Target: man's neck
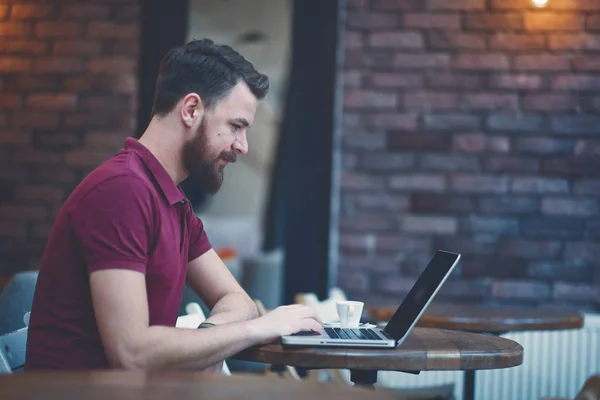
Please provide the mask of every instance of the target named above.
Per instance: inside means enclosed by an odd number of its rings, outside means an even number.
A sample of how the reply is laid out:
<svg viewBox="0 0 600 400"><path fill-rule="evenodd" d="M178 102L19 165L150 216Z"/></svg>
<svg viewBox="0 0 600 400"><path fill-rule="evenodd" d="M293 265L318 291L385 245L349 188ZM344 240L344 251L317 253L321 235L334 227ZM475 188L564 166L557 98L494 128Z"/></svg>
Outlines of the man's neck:
<svg viewBox="0 0 600 400"><path fill-rule="evenodd" d="M154 117L138 141L143 145L156 157L159 162L165 169L173 181L178 184L186 178L186 175L181 157L183 146L181 139L183 136L170 126L167 120L159 120Z"/></svg>

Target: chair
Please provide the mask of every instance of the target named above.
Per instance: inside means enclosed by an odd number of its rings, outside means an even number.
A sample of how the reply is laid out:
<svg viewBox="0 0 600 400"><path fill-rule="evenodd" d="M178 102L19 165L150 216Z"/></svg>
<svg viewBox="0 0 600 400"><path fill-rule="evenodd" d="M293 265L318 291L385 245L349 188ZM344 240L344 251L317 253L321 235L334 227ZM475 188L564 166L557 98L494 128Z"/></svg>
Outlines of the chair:
<svg viewBox="0 0 600 400"><path fill-rule="evenodd" d="M180 316L177 318L176 327L183 329L196 329L204 320L205 322L206 317L199 304L194 302L189 302L185 307L187 315ZM221 372L225 375L231 375L229 368L224 360L223 365Z"/></svg>
<svg viewBox="0 0 600 400"><path fill-rule="evenodd" d="M15 331L0 336L0 374L10 374L22 370L25 364L28 327L30 313L28 312L20 319L25 323L25 327L19 329Z"/></svg>
<svg viewBox="0 0 600 400"><path fill-rule="evenodd" d="M23 271L13 275L0 294L0 335L6 333L13 332L23 327L23 316L27 313L31 311L36 284L38 275L38 271Z"/></svg>

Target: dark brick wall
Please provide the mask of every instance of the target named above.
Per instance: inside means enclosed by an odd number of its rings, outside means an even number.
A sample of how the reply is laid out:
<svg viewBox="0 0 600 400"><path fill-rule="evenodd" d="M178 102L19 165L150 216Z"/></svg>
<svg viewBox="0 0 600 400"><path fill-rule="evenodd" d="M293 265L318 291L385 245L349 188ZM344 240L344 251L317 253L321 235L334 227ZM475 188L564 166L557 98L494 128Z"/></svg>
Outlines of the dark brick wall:
<svg viewBox="0 0 600 400"><path fill-rule="evenodd" d="M437 248L461 252L464 260L440 296L457 301L571 305L583 309L600 306L600 0L549 0L549 7L537 10L529 0L348 0L345 40L342 171L339 220L340 242L339 284L353 297L397 304Z"/></svg>
<svg viewBox="0 0 600 400"><path fill-rule="evenodd" d="M50 229L60 207L75 185L93 168L120 148L126 136L133 134L137 97L136 69L139 50L140 1L136 0L104 1L24 1L0 0L0 275L4 276L18 270L37 267Z"/></svg>

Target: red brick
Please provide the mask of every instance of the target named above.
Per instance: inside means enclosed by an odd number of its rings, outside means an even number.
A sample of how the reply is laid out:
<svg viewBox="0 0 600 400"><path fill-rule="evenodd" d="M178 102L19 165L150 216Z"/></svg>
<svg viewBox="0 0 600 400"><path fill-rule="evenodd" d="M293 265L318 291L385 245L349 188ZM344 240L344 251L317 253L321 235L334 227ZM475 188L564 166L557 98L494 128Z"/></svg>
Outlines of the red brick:
<svg viewBox="0 0 600 400"><path fill-rule="evenodd" d="M400 175L396 174L390 178L389 185L390 189L394 190L409 191L441 192L445 190L447 186L445 177L441 174L409 173L411 174Z"/></svg>
<svg viewBox="0 0 600 400"><path fill-rule="evenodd" d="M491 5L492 9L511 10L522 10L527 9L535 7L530 0L491 0Z"/></svg>
<svg viewBox="0 0 600 400"><path fill-rule="evenodd" d="M548 5L551 9L558 10L565 10L588 11L595 11L600 10L600 3L596 0L549 0Z"/></svg>
<svg viewBox="0 0 600 400"><path fill-rule="evenodd" d="M570 61L567 55L558 54L554 55L550 54L529 54L527 55L516 55L514 61L514 68L518 70L524 70L541 71L548 70L552 71L561 70L570 70Z"/></svg>
<svg viewBox="0 0 600 400"><path fill-rule="evenodd" d="M490 40L490 45L491 49L506 50L540 50L545 48L545 38L543 35L523 34L499 33L493 36Z"/></svg>
<svg viewBox="0 0 600 400"><path fill-rule="evenodd" d="M495 31L502 30L519 30L523 28L523 16L519 13L472 13L466 15L465 24L467 30Z"/></svg>
<svg viewBox="0 0 600 400"><path fill-rule="evenodd" d="M588 15L586 19L586 29L589 30L600 30L600 14L591 14L593 15Z"/></svg>
<svg viewBox="0 0 600 400"><path fill-rule="evenodd" d="M347 91L344 95L344 106L351 108L395 108L397 104L397 98L395 94L369 91L352 90L354 91Z"/></svg>
<svg viewBox="0 0 600 400"><path fill-rule="evenodd" d="M433 29L460 29L460 15L457 13L440 14L422 13L409 13L404 15L403 22L404 20L404 26L408 28Z"/></svg>
<svg viewBox="0 0 600 400"><path fill-rule="evenodd" d="M456 217L440 216L426 216L404 215L401 220L401 231L422 234L455 234L458 229L458 221Z"/></svg>
<svg viewBox="0 0 600 400"><path fill-rule="evenodd" d="M88 70L93 73L115 72L132 73L136 72L137 63L135 59L131 58L120 57L120 58L115 57L106 58L92 59L88 61Z"/></svg>
<svg viewBox="0 0 600 400"><path fill-rule="evenodd" d="M514 177L511 184L511 189L513 192L528 193L568 193L569 189L569 184L567 180L563 179L531 176L532 177Z"/></svg>
<svg viewBox="0 0 600 400"><path fill-rule="evenodd" d="M31 164L49 164L60 165L63 161L63 157L61 153L57 152L42 151L30 148L18 150L14 155L14 159L24 163Z"/></svg>
<svg viewBox="0 0 600 400"><path fill-rule="evenodd" d="M388 134L388 141L387 145L389 150L400 150L423 151L448 151L451 149L450 140L450 136L446 134L418 133L396 132Z"/></svg>
<svg viewBox="0 0 600 400"><path fill-rule="evenodd" d="M423 122L425 130L440 131L467 130L477 130L480 126L481 119L478 115L474 115L467 113L453 112L455 113L442 113L425 115Z"/></svg>
<svg viewBox="0 0 600 400"><path fill-rule="evenodd" d="M35 32L38 37L51 38L68 37L72 37L74 38L80 36L82 32L81 26L79 23L71 22L40 22L35 24Z"/></svg>
<svg viewBox="0 0 600 400"><path fill-rule="evenodd" d="M505 176L491 176L481 175L459 174L455 174L450 177L452 189L459 192L472 193L508 193L508 178Z"/></svg>
<svg viewBox="0 0 600 400"><path fill-rule="evenodd" d="M480 92L473 94L463 94L461 104L466 108L475 110L476 109L518 109L518 94L496 93L490 93Z"/></svg>
<svg viewBox="0 0 600 400"><path fill-rule="evenodd" d="M114 116L112 119L110 115L100 113L93 111L84 111L80 112L71 112L65 115L64 122L65 126L75 128L93 128L104 129L114 125Z"/></svg>
<svg viewBox="0 0 600 400"><path fill-rule="evenodd" d="M112 131L90 131L85 134L85 143L84 141L86 147L95 148L118 149L124 145L125 138L129 135L126 133L119 133Z"/></svg>
<svg viewBox="0 0 600 400"><path fill-rule="evenodd" d="M551 50L596 50L600 49L600 35L595 35L582 33L580 34L552 34L548 35L548 45Z"/></svg>
<svg viewBox="0 0 600 400"><path fill-rule="evenodd" d="M400 68L446 68L450 66L450 58L449 54L441 53L424 53L420 54L414 53L405 53L396 55L393 63L395 67Z"/></svg>
<svg viewBox="0 0 600 400"><path fill-rule="evenodd" d="M28 110L26 111L16 111L12 113L10 122L12 126L17 127L40 128L50 128L57 127L59 123L59 114L55 112L35 111Z"/></svg>
<svg viewBox="0 0 600 400"><path fill-rule="evenodd" d="M0 41L0 54L23 55L36 55L47 54L49 47L47 43L33 40L20 40L16 39L14 40L4 40Z"/></svg>
<svg viewBox="0 0 600 400"><path fill-rule="evenodd" d="M37 221L44 220L47 216L47 211L46 207L41 206L21 205L0 205L0 217L10 220L18 220Z"/></svg>
<svg viewBox="0 0 600 400"><path fill-rule="evenodd" d="M486 6L486 0L455 0L451 1L443 0L427 0L427 8L431 10L485 10Z"/></svg>
<svg viewBox="0 0 600 400"><path fill-rule="evenodd" d="M80 95L79 105L78 106L80 110L88 110L93 111L101 109L107 112L115 111L119 112L124 109L128 108L130 100L127 96L117 96L113 94L107 94L105 95Z"/></svg>
<svg viewBox="0 0 600 400"><path fill-rule="evenodd" d="M54 91L58 90L59 84L59 80L46 77L42 77L24 76L22 75L20 76L9 77L6 82L6 89L12 91L33 91L37 90L44 91Z"/></svg>
<svg viewBox="0 0 600 400"><path fill-rule="evenodd" d="M467 134L458 134L453 137L453 149L457 151L470 152L481 152L488 151L496 153L506 153L510 151L510 141L508 137L493 136L477 133L469 133Z"/></svg>
<svg viewBox="0 0 600 400"><path fill-rule="evenodd" d="M555 89L579 90L582 91L594 91L600 89L600 78L596 75L585 75L559 75L554 78L551 86Z"/></svg>
<svg viewBox="0 0 600 400"><path fill-rule="evenodd" d="M67 74L76 72L80 72L84 70L82 60L78 58L60 57L42 57L34 60L33 69L33 73L62 73Z"/></svg>
<svg viewBox="0 0 600 400"><path fill-rule="evenodd" d="M389 31L384 31L382 32L374 32L369 35L368 40L369 46L375 48L398 48L419 49L424 47L424 41L422 35L417 32Z"/></svg>
<svg viewBox="0 0 600 400"><path fill-rule="evenodd" d="M401 26L400 20L398 16L391 13L369 12L349 12L347 16L347 27L351 29L384 29L395 28Z"/></svg>
<svg viewBox="0 0 600 400"><path fill-rule="evenodd" d="M125 55L131 57L138 58L140 51L140 45L138 40L130 40L123 39L119 40L104 40L104 53L109 54L114 56Z"/></svg>
<svg viewBox="0 0 600 400"><path fill-rule="evenodd" d="M114 153L107 152L103 152L91 151L81 150L83 151L75 151L66 153L65 158L65 165L69 166L84 167L95 167L110 158Z"/></svg>
<svg viewBox="0 0 600 400"><path fill-rule="evenodd" d="M492 156L487 158L484 160L485 170L494 173L537 173L540 169L540 164L537 158L527 158L512 156Z"/></svg>
<svg viewBox="0 0 600 400"><path fill-rule="evenodd" d="M584 29L585 18L583 14L571 14L547 12L534 12L525 14L525 29L533 31L567 31L580 30Z"/></svg>
<svg viewBox="0 0 600 400"><path fill-rule="evenodd" d="M509 62L508 58L505 54L495 53L489 53L471 54L466 53L462 54L458 54L455 58L454 63L454 67L458 69L473 70L486 70L507 69L509 66Z"/></svg>
<svg viewBox="0 0 600 400"><path fill-rule="evenodd" d="M523 106L525 110L542 111L565 111L574 110L577 108L578 102L577 96L570 93L561 93L552 92L548 93L527 93L523 99Z"/></svg>
<svg viewBox="0 0 600 400"><path fill-rule="evenodd" d="M428 42L430 47L433 49L486 49L486 41L485 37L477 34L472 34L448 31L434 31L429 33L429 38Z"/></svg>
<svg viewBox="0 0 600 400"><path fill-rule="evenodd" d="M422 91L418 92L409 92L404 94L404 106L407 108L430 109L455 109L458 105L457 95L455 93L433 92L427 92Z"/></svg>
<svg viewBox="0 0 600 400"><path fill-rule="evenodd" d="M34 19L38 19L51 18L56 15L57 7L53 5L35 4L21 4L15 3L12 7L10 16L11 20Z"/></svg>
<svg viewBox="0 0 600 400"><path fill-rule="evenodd" d="M96 56L102 54L102 43L98 41L85 40L81 39L82 40L68 40L58 41L54 43L53 51L55 55L64 56L85 56L83 55Z"/></svg>
<svg viewBox="0 0 600 400"><path fill-rule="evenodd" d="M471 73L469 74L441 73L436 72L430 74L428 77L428 86L435 88L474 89L478 89L482 87L484 83L482 77Z"/></svg>
<svg viewBox="0 0 600 400"><path fill-rule="evenodd" d="M63 190L52 186L32 185L21 185L17 187L15 198L18 200L41 200L50 202L57 201L61 201L63 197Z"/></svg>
<svg viewBox="0 0 600 400"><path fill-rule="evenodd" d="M112 74L108 75L104 74L89 74L83 77L67 77L64 82L65 91L70 92L90 92L130 94L135 93L137 86L136 77L132 74Z"/></svg>
<svg viewBox="0 0 600 400"><path fill-rule="evenodd" d="M407 113L395 112L392 113L388 112L380 113L370 115L364 117L364 125L368 127L399 130L415 130L418 122L416 114L408 112Z"/></svg>
<svg viewBox="0 0 600 400"><path fill-rule="evenodd" d="M340 229L346 232L351 232L356 231L360 232L369 231L388 231L392 229L395 224L394 222L384 215L376 214L353 214L351 215L344 215L340 216Z"/></svg>
<svg viewBox="0 0 600 400"><path fill-rule="evenodd" d="M87 36L91 38L112 38L129 39L137 37L140 33L136 24L122 24L104 21L102 22L92 22L88 25Z"/></svg>
<svg viewBox="0 0 600 400"><path fill-rule="evenodd" d="M109 17L110 13L110 5L82 4L67 4L62 7L61 16L66 19L72 19L80 21L84 19L105 19Z"/></svg>
<svg viewBox="0 0 600 400"><path fill-rule="evenodd" d="M371 8L375 10L387 10L385 11L394 10L405 11L422 10L426 3L422 0L369 0L368 3L370 3Z"/></svg>
<svg viewBox="0 0 600 400"><path fill-rule="evenodd" d="M492 88L507 89L540 89L542 85L542 78L540 75L524 74L495 74L490 77L490 85Z"/></svg>
<svg viewBox="0 0 600 400"><path fill-rule="evenodd" d="M361 49L363 46L363 34L360 32L347 31L345 35L345 39L344 41L346 49Z"/></svg>
<svg viewBox="0 0 600 400"><path fill-rule="evenodd" d="M424 78L421 74L407 73L395 73L373 72L367 76L367 83L375 87L390 88L409 88L422 87Z"/></svg>
<svg viewBox="0 0 600 400"><path fill-rule="evenodd" d="M11 110L18 109L22 107L22 98L20 93L4 93L0 92L0 110Z"/></svg>
<svg viewBox="0 0 600 400"><path fill-rule="evenodd" d="M66 110L75 108L77 101L77 96L73 94L61 93L55 93L51 94L47 93L30 94L26 100L26 104L27 108L56 110Z"/></svg>
<svg viewBox="0 0 600 400"><path fill-rule="evenodd" d="M58 130L36 130L34 138L34 144L36 148L53 150L58 149L62 151L81 146L82 140L82 133L77 131L72 131L62 128Z"/></svg>
<svg viewBox="0 0 600 400"><path fill-rule="evenodd" d="M593 199L582 199L562 198L548 197L542 199L542 214L555 215L584 216L593 216L598 214L599 209L597 200Z"/></svg>
<svg viewBox="0 0 600 400"><path fill-rule="evenodd" d="M0 130L0 144L14 144L18 145L21 144L25 145L29 145L31 141L31 132L28 130L12 130Z"/></svg>
<svg viewBox="0 0 600 400"><path fill-rule="evenodd" d="M6 38L26 38L31 37L33 32L31 24L28 22L0 22L0 38L4 38L1 40L6 40Z"/></svg>
<svg viewBox="0 0 600 400"><path fill-rule="evenodd" d="M600 56L596 55L575 55L573 58L573 66L575 70L584 71L600 71Z"/></svg>
<svg viewBox="0 0 600 400"><path fill-rule="evenodd" d="M8 14L9 6L7 5L0 5L0 20L2 20L6 18Z"/></svg>
<svg viewBox="0 0 600 400"><path fill-rule="evenodd" d="M342 190L357 190L364 191L379 190L383 190L384 186L384 182L383 178L366 174L350 173L342 173L341 182L341 186Z"/></svg>

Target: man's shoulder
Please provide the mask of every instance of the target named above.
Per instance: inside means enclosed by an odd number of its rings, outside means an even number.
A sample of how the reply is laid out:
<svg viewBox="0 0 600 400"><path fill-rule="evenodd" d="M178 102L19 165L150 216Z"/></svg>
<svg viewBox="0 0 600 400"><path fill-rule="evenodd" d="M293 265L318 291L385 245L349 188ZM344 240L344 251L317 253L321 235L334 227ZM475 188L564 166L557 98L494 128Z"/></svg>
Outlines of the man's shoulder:
<svg viewBox="0 0 600 400"><path fill-rule="evenodd" d="M131 152L124 152L122 151L103 163L86 176L72 193L69 203L81 203L84 199L92 197L98 197L108 199L130 195L134 195L142 197L155 197L156 194L152 182L142 166Z"/></svg>

